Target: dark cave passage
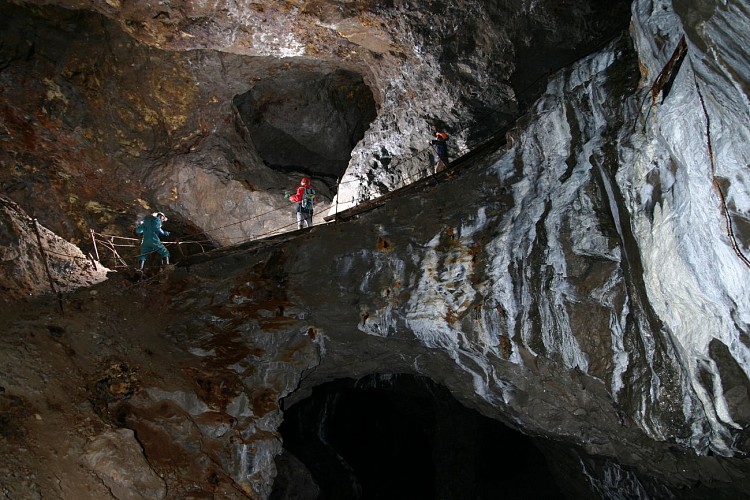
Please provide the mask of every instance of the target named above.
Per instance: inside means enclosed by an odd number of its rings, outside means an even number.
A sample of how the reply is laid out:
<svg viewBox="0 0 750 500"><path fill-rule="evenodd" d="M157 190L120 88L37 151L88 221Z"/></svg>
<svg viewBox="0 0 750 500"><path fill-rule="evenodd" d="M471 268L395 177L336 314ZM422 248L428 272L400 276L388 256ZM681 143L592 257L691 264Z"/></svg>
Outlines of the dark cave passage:
<svg viewBox="0 0 750 500"><path fill-rule="evenodd" d="M255 84L251 90L234 98L234 103L243 122L249 131L250 139L260 156L269 167L286 172L303 172L309 175L335 178L343 174L348 164L352 150L376 116L376 108L372 93L359 74L342 70L327 72L316 72L308 69L290 68L279 75L261 80Z"/></svg>
<svg viewBox="0 0 750 500"><path fill-rule="evenodd" d="M315 388L311 396L285 411L285 419L281 427L285 451L277 460L278 474L271 499L390 499L520 499L539 498L550 499L563 498L548 469L543 455L528 437L461 405L442 387L424 378L407 375L375 375L358 381L338 380Z"/></svg>

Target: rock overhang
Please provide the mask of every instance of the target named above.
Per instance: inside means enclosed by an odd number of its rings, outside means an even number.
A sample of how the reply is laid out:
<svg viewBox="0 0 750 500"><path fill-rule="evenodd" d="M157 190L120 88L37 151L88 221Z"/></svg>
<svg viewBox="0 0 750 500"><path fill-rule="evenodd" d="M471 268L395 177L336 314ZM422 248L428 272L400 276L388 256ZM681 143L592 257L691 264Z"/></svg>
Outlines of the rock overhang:
<svg viewBox="0 0 750 500"><path fill-rule="evenodd" d="M386 173L402 157L424 148L424 139L437 123L451 126L458 146L469 136L478 137L513 115L514 95L506 83L515 63L513 45L523 45L518 32L526 25L553 23L543 11L513 12L514 6L503 2L478 5L471 1L465 12L455 5L433 6L431 13L388 2L365 2L355 5L338 2L256 2L240 5L196 5L191 2L144 3L59 1L22 3L41 15L55 8L63 26L72 27L83 18L75 13L96 12L116 23L133 40L126 42L111 26L90 19L69 33L71 40L94 28L90 34L108 32L114 58L130 65L131 75L100 70L114 61L98 57L99 73L82 63L63 74L62 97L82 83L71 77L78 74L84 83L112 84L136 90L108 96L95 109L112 106L114 121L81 127L81 119L68 125L82 129L111 158L82 159L102 164L114 163L111 168L130 171L130 176L143 179L140 186L128 186L150 204L175 211L189 225L202 227L216 243L227 244L265 232L281 220L239 224L230 234L211 233L210 215L228 208L209 201L197 192L220 189L231 194L230 217L237 221L256 212L278 207L259 190L282 196L285 177L264 170L257 152L243 143L230 102L250 90L254 82L277 76L285 67L350 71L360 75L375 101L377 117L354 149L347 167L346 195L364 200L384 189L391 189L425 165L401 167ZM542 42L576 46L596 31L588 27L566 41L539 38ZM66 119L87 114L86 105L76 104L77 114L71 114L73 106L58 105L58 114ZM210 187L184 182L186 177L194 178L198 172L213 179ZM260 208L256 211L240 200L244 195ZM475 55L459 54L460 48L473 47ZM136 57L118 53L118 47L124 47ZM421 26L428 19L434 20L434 29ZM447 20L455 15L460 19L454 27ZM123 204L123 199L112 203L102 200L101 205ZM495 39L492 31L507 31ZM475 10L487 16L469 16ZM333 193L321 193L331 201ZM506 17L519 23L504 23ZM487 113L488 106L499 112ZM476 29L458 30L469 25Z"/></svg>

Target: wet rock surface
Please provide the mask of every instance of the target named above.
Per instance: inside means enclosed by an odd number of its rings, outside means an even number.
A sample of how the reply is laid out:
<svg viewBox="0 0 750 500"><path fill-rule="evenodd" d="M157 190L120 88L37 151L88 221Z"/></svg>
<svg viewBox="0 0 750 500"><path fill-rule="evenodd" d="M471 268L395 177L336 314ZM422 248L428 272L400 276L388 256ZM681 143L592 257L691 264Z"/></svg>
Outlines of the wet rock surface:
<svg viewBox="0 0 750 500"><path fill-rule="evenodd" d="M91 225L126 235L136 215L167 206L177 231L200 232L225 249L138 280L124 271L89 289L67 290L62 301L43 295L42 258L33 256L28 234L5 209L3 279L7 332L0 340L4 365L0 409L3 494L12 497L108 498L116 492L83 458L93 445L132 430L154 475L147 481L156 495L185 497L266 498L273 495L284 442L279 430L287 410L330 381L398 374L429 378L466 407L536 440L561 488L574 497L739 498L750 495L746 452L748 344L747 140L746 65L747 4L741 1L698 7L693 2L635 1L631 29L590 56L556 73L502 141L407 195L348 220L256 244L230 246L290 220L276 202L297 178L265 166L232 102L260 81L274 81L286 72L356 72L371 89L378 114L355 149L335 200L364 199L393 188L425 167L419 155L434 126L449 129L455 156L488 130L514 117L521 104L519 47L557 48L533 63L608 39L610 24L587 4L575 4L563 15L550 3L434 3L422 10L405 3L266 2L222 10L190 4L59 3L57 7L2 3L2 124L1 185L10 198L66 239L80 243ZM31 269L13 281L15 252L25 257ZM320 184L321 197L332 202L335 190ZM305 470L289 482L311 484ZM683 59L672 58L684 33Z"/></svg>

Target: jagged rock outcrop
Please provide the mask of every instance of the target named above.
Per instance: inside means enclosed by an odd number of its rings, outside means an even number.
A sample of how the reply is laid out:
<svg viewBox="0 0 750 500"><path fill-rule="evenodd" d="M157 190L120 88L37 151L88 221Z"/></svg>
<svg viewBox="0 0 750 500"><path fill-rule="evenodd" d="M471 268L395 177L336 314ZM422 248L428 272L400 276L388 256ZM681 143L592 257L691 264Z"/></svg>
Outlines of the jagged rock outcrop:
<svg viewBox="0 0 750 500"><path fill-rule="evenodd" d="M147 498L162 499L166 497L166 490L165 483L150 468L132 431L128 429L120 429L103 434L87 445L85 459L89 466L109 489L113 497L119 500Z"/></svg>
<svg viewBox="0 0 750 500"><path fill-rule="evenodd" d="M693 5L692 1L635 0L631 29L596 53L553 75L542 95L507 135L507 145L485 151L418 195L393 199L383 206L345 222L316 228L287 243L283 240L219 251L211 259L183 261L184 267L165 277L171 299L159 294L164 341L179 353L180 383L165 389L155 381L125 401L110 407L111 423L135 429L147 456L167 441L186 466L167 480L183 484L190 477L202 478L201 489L217 482L226 494L265 498L272 494L284 409L309 395L313 386L341 378L358 379L373 374L417 374L443 386L460 402L537 439L568 492L578 497L737 498L748 495L748 5L743 1ZM445 10L429 30L395 30L391 26L424 26L433 19L407 3L373 4L365 14L347 10L348 3L289 3L277 9L253 3L251 19L268 23L263 40L247 26L247 10L216 18L169 4L158 12L114 3L92 5L146 45L173 50L202 47L184 60L122 37L117 39L162 61L169 59L202 83L222 74L223 97L199 113L192 106L218 89L184 102L184 112L207 118L205 133L194 144L181 121L162 158L168 158L158 173L150 162L135 162L147 182L127 195L159 199L220 242L252 232L210 233L216 213L243 209L241 179L255 183L252 200L272 205L273 183L287 178L269 169L240 174L240 165L261 164L233 120L213 122L212 118L230 116L230 98L247 90L244 81L259 72L274 77L284 68L273 56L306 54L309 46L319 46L318 61L299 63L335 68L331 54L352 63L374 90L379 114L354 152L345 181L354 180L347 196L364 198L398 184L398 176L370 153L394 160L420 148L423 136L434 123L423 121L438 104L450 103L454 115L441 114L461 146L474 134L462 128L480 115L470 104L484 84L477 75L510 71L513 62L494 56L510 49L513 37L493 31L489 22L472 31L488 39L464 67L454 60L441 67L436 50L467 52L461 37L444 45L452 18L465 21L479 4L467 3ZM477 106L487 112L495 102L509 115L515 111L510 80L497 79ZM218 201L200 201L198 192L213 184L224 196ZM118 34L111 22L83 15L110 35ZM492 4L487 20L512 6ZM439 90L436 98L419 98L427 88ZM6 119L6 129L23 130L18 121ZM242 54L264 59L250 65ZM180 155L167 149L183 143ZM458 91L474 75L476 83ZM410 73L394 70L412 64Z"/></svg>
<svg viewBox="0 0 750 500"><path fill-rule="evenodd" d="M2 293L0 300L7 305L16 301L50 293L54 295L72 291L82 287L88 287L106 280L109 269L95 262L93 256L87 256L76 246L57 236L28 215L15 203L4 196L0 196L0 289Z"/></svg>

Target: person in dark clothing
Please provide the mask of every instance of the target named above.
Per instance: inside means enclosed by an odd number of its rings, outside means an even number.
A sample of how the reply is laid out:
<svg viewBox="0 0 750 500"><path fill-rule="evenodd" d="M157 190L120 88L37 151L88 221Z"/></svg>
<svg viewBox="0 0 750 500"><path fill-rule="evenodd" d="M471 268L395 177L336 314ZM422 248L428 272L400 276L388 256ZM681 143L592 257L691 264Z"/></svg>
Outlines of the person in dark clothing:
<svg viewBox="0 0 750 500"><path fill-rule="evenodd" d="M142 270L149 254L156 251L162 258L164 265L169 265L169 252L165 246L160 240L160 236L169 236L170 233L162 229L162 223L168 220L164 213L160 212L156 212L147 216L136 228L136 233L143 235L140 249L139 262L139 270Z"/></svg>
<svg viewBox="0 0 750 500"><path fill-rule="evenodd" d="M435 139L431 141L435 157L434 174L446 169L449 161L448 158L448 150L447 143L448 135L444 132L436 132Z"/></svg>

